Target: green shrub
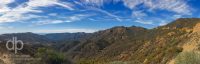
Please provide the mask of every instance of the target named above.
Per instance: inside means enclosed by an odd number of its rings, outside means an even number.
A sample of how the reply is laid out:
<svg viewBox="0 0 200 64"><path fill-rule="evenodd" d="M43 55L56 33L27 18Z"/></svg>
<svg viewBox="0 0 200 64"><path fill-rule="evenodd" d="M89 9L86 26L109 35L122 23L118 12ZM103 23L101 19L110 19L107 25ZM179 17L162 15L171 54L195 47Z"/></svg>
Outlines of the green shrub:
<svg viewBox="0 0 200 64"><path fill-rule="evenodd" d="M109 64L142 64L142 63L134 61L114 61L112 62L107 63Z"/></svg>
<svg viewBox="0 0 200 64"><path fill-rule="evenodd" d="M175 60L175 64L200 64L200 54L198 52L194 52L192 51L190 52L183 52L178 55Z"/></svg>
<svg viewBox="0 0 200 64"><path fill-rule="evenodd" d="M36 55L36 57L38 57L42 59L41 62L44 62L40 64L46 63L49 64L71 64L71 62L66 58L65 58L64 54L58 51L52 50L54 49L42 48L38 48Z"/></svg>

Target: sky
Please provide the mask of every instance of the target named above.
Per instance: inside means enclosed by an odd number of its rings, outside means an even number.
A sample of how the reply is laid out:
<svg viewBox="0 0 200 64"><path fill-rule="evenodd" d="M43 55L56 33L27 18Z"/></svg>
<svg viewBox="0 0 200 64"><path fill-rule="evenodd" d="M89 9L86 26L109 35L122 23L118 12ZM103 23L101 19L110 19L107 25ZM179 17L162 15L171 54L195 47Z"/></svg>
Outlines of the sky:
<svg viewBox="0 0 200 64"><path fill-rule="evenodd" d="M138 26L151 29L156 27L165 25L169 23L178 18L194 18L192 17L199 18L200 16L200 3L199 5L200 0L0 0L0 33L16 33L23 32L46 33L56 33L71 32L69 33L78 32L85 32L90 33L110 28L116 26Z"/></svg>

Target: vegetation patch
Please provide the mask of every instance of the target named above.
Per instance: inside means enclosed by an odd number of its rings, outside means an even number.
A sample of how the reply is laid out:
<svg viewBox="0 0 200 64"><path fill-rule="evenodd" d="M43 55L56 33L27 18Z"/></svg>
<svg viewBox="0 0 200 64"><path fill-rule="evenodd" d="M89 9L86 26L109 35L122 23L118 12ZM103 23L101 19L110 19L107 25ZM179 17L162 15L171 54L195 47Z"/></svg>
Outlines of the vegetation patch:
<svg viewBox="0 0 200 64"><path fill-rule="evenodd" d="M191 52L183 52L178 55L175 60L175 64L200 64L200 53L193 51L189 51Z"/></svg>

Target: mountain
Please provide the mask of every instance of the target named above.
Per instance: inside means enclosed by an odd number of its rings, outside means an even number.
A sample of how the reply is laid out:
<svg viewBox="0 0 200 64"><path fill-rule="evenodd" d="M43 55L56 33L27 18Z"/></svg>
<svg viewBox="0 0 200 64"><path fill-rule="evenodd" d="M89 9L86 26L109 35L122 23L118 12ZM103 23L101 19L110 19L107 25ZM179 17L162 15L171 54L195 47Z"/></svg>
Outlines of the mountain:
<svg viewBox="0 0 200 64"><path fill-rule="evenodd" d="M166 25L157 27L152 29L148 29L141 27L133 26L129 27L119 26L104 30L93 33L57 33L42 35L31 33L20 33L6 34L0 35L0 40L7 40L15 35L19 39L30 43L23 45L26 47L18 53L22 54L27 54L34 58L37 57L43 59L39 61L33 61L39 64L199 64L200 56L199 51L200 53L200 18L180 18ZM0 62L12 62L8 59L3 59L5 54L6 56L14 51L9 51L5 49L4 43L0 43L0 48L1 46L0 53ZM35 43L36 42L41 44L28 45L31 43ZM49 46L50 42L52 45Z"/></svg>
<svg viewBox="0 0 200 64"><path fill-rule="evenodd" d="M0 40L7 40L5 41L12 39L13 37L17 37L18 40L21 40L25 43L33 43L31 44L36 43L49 43L50 42L49 39L44 36L36 34L29 32L25 33L16 33L4 34L0 35Z"/></svg>
<svg viewBox="0 0 200 64"><path fill-rule="evenodd" d="M34 33L28 32L26 33L14 33L4 34L0 35L0 48L1 46L0 53L0 64L33 64L37 63L42 64L59 64L58 59L61 59L64 63L65 64L71 64L70 60L69 60L66 58L61 58L61 53L58 53L60 52L56 50L57 46L61 46L65 40L65 44L70 43L67 45L74 43L72 44L76 44L77 43L73 41L80 40L85 37L90 35L88 34L90 33L55 33L43 35L36 34ZM41 58L43 59L39 62L35 60L31 61L32 62L28 61L27 62L27 58L19 59L16 60L18 61L15 61L12 55L16 55L14 54L14 50L8 50L6 47L6 43L8 40L12 40L13 37L17 37L17 40L19 40L23 41L24 45L22 50L16 50L18 51L17 54L20 58L20 55L30 55L30 58L34 58L36 57ZM22 45L18 43L16 46L18 47ZM10 43L8 46L11 48L12 44ZM47 55L49 56L44 56ZM13 45L15 45L14 43ZM43 55L44 54L46 55Z"/></svg>
<svg viewBox="0 0 200 64"><path fill-rule="evenodd" d="M92 34L90 33L79 32L77 33L52 33L41 35L29 32L25 33L12 33L4 34L0 35L0 40L9 40L13 38L13 37L17 37L17 39L24 41L26 43L49 43L58 42L71 41L75 41L83 39L88 37Z"/></svg>
<svg viewBox="0 0 200 64"><path fill-rule="evenodd" d="M50 40L53 41L60 41L58 42L65 41L74 41L81 40L81 39L89 37L91 34L91 33L78 32L76 33L55 33L45 34L44 36Z"/></svg>
<svg viewBox="0 0 200 64"><path fill-rule="evenodd" d="M91 37L87 39L82 41L78 44L73 47L69 50L68 49L66 54L77 62L77 64L82 64L80 63L87 64L105 64L121 62L121 63L140 64L163 64L174 63L174 59L180 54L186 52L186 50L193 51L193 50L198 51L200 50L198 50L200 43L197 41L200 41L198 38L200 36L199 31L200 33L200 19L198 18L180 18L166 25L151 29L147 29L140 27L133 26L131 27L126 27L120 26L105 30L97 32Z"/></svg>

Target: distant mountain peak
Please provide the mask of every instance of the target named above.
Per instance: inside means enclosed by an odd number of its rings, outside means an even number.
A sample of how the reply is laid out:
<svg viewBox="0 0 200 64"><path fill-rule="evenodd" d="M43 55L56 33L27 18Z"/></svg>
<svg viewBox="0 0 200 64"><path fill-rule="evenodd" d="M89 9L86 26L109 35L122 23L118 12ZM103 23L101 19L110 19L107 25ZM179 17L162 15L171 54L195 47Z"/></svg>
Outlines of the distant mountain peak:
<svg viewBox="0 0 200 64"><path fill-rule="evenodd" d="M180 18L164 26L161 26L161 28L169 28L170 29L175 28L180 29L185 28L192 29L195 25L196 27L196 24L200 23L200 18Z"/></svg>

